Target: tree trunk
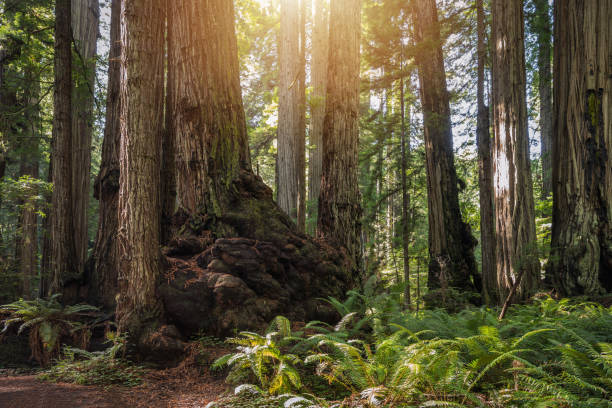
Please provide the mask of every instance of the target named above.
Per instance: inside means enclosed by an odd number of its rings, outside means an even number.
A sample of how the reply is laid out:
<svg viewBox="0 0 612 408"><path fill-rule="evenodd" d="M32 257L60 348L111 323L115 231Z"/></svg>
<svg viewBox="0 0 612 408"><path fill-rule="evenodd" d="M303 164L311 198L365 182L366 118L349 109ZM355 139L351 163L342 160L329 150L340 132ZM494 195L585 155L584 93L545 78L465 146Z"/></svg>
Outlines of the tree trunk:
<svg viewBox="0 0 612 408"><path fill-rule="evenodd" d="M55 79L52 159L53 163L53 189L52 200L51 253L50 264L51 278L50 293L61 293L65 281L78 275L76 256L75 237L73 233L72 194L72 89L71 18L71 0L57 0L56 5L55 42Z"/></svg>
<svg viewBox="0 0 612 408"><path fill-rule="evenodd" d="M330 20L335 23L330 26L326 104L323 134L323 152L321 190L319 200L318 223L318 235L337 245L343 246L352 262L353 279L360 280L362 272L361 221L362 212L360 204L361 198L358 181L359 104L361 9L359 0L330 0Z"/></svg>
<svg viewBox="0 0 612 408"><path fill-rule="evenodd" d="M404 303L406 309L410 309L411 305L410 264L410 252L409 252L411 220L409 218L410 196L407 183L407 174L410 149L410 129L406 129L405 94L404 86L403 57L402 52L402 62L400 82L400 98L401 120L401 178L402 200L402 227L403 261L404 285ZM410 115L408 115L408 125L410 125Z"/></svg>
<svg viewBox="0 0 612 408"><path fill-rule="evenodd" d="M542 171L542 198L546 200L552 193L552 157L553 117L552 86L551 55L552 53L552 27L550 16L549 0L533 0L535 5L535 27L537 36L538 50L537 60L539 79L540 113L541 153Z"/></svg>
<svg viewBox="0 0 612 408"><path fill-rule="evenodd" d="M186 334L202 330L219 335L227 335L235 328L261 328L276 315L283 314L295 320L328 319L326 308L317 298L340 295L349 287L342 265L347 261L342 254L297 232L296 225L273 200L272 191L252 172L248 147L248 140L239 79L239 69L233 3L222 0L178 0L173 3L170 29L171 47L175 54L169 71L180 72L168 86L173 102L178 211L173 216L173 228L176 232L164 249L167 277L160 285L161 298L169 318Z"/></svg>
<svg viewBox="0 0 612 408"><path fill-rule="evenodd" d="M281 0L281 20L279 52L279 103L278 126L278 170L279 174L277 200L280 207L295 220L297 216L299 181L300 121L300 62L299 35L300 31L299 20L299 9L298 2L291 0Z"/></svg>
<svg viewBox="0 0 612 408"><path fill-rule="evenodd" d="M120 295L117 306L117 319L122 330L127 330L140 346L144 346L151 329L163 318L162 304L156 295L156 286L161 272L160 235L160 153L163 127L164 33L164 3L160 0L124 0L122 4L121 23L122 55L121 59L120 108L120 126L121 138L119 156L120 167L119 184L119 221L121 226L118 235L119 257L119 281Z"/></svg>
<svg viewBox="0 0 612 408"><path fill-rule="evenodd" d="M551 266L555 288L564 296L583 295L594 295L612 291L612 198L612 93L612 52L610 46L612 42L612 0L594 0L573 2L558 0L555 7L554 88L555 101L554 108L553 175L554 197Z"/></svg>
<svg viewBox="0 0 612 408"><path fill-rule="evenodd" d="M328 41L329 37L327 0L314 0L314 22L312 36L312 52L311 75L312 91L310 99L309 166L309 182L308 199L310 206L309 218L317 219L318 202L321 184L323 145L322 137L325 112L325 101L327 82Z"/></svg>
<svg viewBox="0 0 612 408"><path fill-rule="evenodd" d="M419 0L414 3L413 17L417 47L416 61L418 66L421 98L424 118L428 199L429 227L429 275L428 286L430 290L453 288L471 292L478 292L478 279L473 251L476 242L472 235L468 224L463 222L459 206L456 170L454 164L454 156L450 112L449 96L447 88L437 11L435 0Z"/></svg>
<svg viewBox="0 0 612 408"><path fill-rule="evenodd" d="M19 228L17 255L22 283L21 288L21 295L26 299L32 298L33 292L33 282L37 273L38 259L37 220L37 209L34 203L34 199L37 195L37 191L27 191L27 201L22 201L22 206L19 217L18 230ZM19 175L28 176L35 179L39 178L39 134L40 124L38 100L40 91L39 78L34 77L31 73L27 71L28 82L24 97L24 118L23 139L20 145L21 154Z"/></svg>
<svg viewBox="0 0 612 408"><path fill-rule="evenodd" d="M300 0L300 33L299 86L299 135L297 147L298 165L297 163L298 179L297 212L297 226L299 232L305 232L306 210L306 169L305 150L306 146L305 142L306 138L306 23L307 9L306 4L307 0Z"/></svg>
<svg viewBox="0 0 612 408"><path fill-rule="evenodd" d="M121 0L113 0L111 7L111 20L106 115L100 170L94 185L94 195L99 201L99 220L93 255L92 275L90 285L90 290L93 299L108 308L113 308L116 304L118 259L117 246L118 221L119 163L120 129L120 65L121 49L120 24Z"/></svg>
<svg viewBox="0 0 612 408"><path fill-rule="evenodd" d="M172 32L170 28L173 24L172 15L172 5L169 1L166 6L166 53L167 57L166 70L165 105L165 124L164 135L162 143L162 167L161 171L162 191L162 231L162 243L167 244L174 232L172 229L172 217L176 210L176 179L175 150L176 136L174 126L174 101L173 93L176 85L173 83L176 79L175 69L176 69L175 55L176 51L173 47Z"/></svg>
<svg viewBox="0 0 612 408"><path fill-rule="evenodd" d="M72 209L75 249L75 265L77 273L82 276L86 263L88 243L88 210L90 191L91 146L92 139L96 57L96 49L99 21L99 5L98 0L72 0L72 36L74 41L77 58L76 62L73 66L76 73L73 91L72 126Z"/></svg>
<svg viewBox="0 0 612 408"><path fill-rule="evenodd" d="M527 119L524 41L523 2L519 0L494 0L492 4L493 23L492 28L493 57L492 76L492 93L494 128L495 137L493 149L496 228L497 274L498 300L503 301L511 290L521 270L525 270L522 280L516 291L515 300L523 300L530 296L539 284L539 264L536 245L534 204L529 154Z"/></svg>
<svg viewBox="0 0 612 408"><path fill-rule="evenodd" d="M478 70L477 95L478 111L476 136L477 140L479 171L480 224L481 234L482 273L483 299L486 305L497 305L497 286L495 242L495 228L493 186L493 176L491 152L491 143L489 113L489 108L485 103L485 82L486 48L486 30L483 0L476 0L477 9L478 53Z"/></svg>

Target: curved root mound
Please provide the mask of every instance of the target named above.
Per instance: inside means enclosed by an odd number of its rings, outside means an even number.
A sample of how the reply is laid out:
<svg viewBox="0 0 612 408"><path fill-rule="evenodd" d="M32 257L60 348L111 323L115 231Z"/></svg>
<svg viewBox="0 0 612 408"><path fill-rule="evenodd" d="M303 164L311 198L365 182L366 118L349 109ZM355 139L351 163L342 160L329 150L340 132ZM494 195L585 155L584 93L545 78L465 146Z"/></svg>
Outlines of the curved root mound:
<svg viewBox="0 0 612 408"><path fill-rule="evenodd" d="M264 328L276 315L283 315L295 321L321 320L330 321L336 317L333 309L321 299L331 296L341 297L352 283L346 258L343 252L296 232L293 225L272 200L272 191L256 176L245 171L235 185L235 194L230 201L230 209L223 218L191 217L177 217L182 230L188 225L189 233L184 232L170 242L164 252L167 263L165 278L159 287L159 294L163 301L167 318L186 335L201 331L219 336L232 334L236 330Z"/></svg>

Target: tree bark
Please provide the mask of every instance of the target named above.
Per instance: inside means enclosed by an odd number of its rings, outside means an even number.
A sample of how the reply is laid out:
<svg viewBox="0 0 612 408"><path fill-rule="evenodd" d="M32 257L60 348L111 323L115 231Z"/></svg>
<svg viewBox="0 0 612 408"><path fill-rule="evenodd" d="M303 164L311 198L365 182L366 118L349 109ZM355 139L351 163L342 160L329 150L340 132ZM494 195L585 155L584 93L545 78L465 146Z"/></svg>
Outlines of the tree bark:
<svg viewBox="0 0 612 408"><path fill-rule="evenodd" d="M478 150L480 215L482 266L482 291L484 303L488 305L497 305L497 278L495 244L495 223L493 189L493 174L491 152L491 137L490 133L489 108L485 102L485 67L487 58L486 49L486 30L483 0L476 0L477 14L478 48L477 46L478 61L477 100L478 106L477 129L476 133Z"/></svg>
<svg viewBox="0 0 612 408"><path fill-rule="evenodd" d="M306 23L307 9L306 4L307 0L300 0L300 35L299 84L299 134L297 148L298 164L297 162L298 180L297 211L297 226L299 232L305 232L306 210L306 167L305 152L306 146L305 142L306 138Z"/></svg>
<svg viewBox="0 0 612 408"><path fill-rule="evenodd" d="M555 102L554 107L553 178L554 199L551 266L555 288L564 296L583 295L594 295L612 291L612 198L612 166L610 157L612 149L612 52L610 46L612 42L612 0L569 1L561 0L555 6L554 88Z"/></svg>
<svg viewBox="0 0 612 408"><path fill-rule="evenodd" d="M523 4L522 0L494 0L492 4L493 21L492 26L493 57L492 76L492 97L495 140L493 148L496 230L497 274L498 300L505 300L522 270L526 270L516 291L515 300L524 300L534 292L539 282L539 265L536 242L534 204L530 166L527 121Z"/></svg>
<svg viewBox="0 0 612 408"><path fill-rule="evenodd" d="M121 13L121 35L122 45L120 99L120 127L121 137L119 157L120 164L119 187L119 221L121 226L118 233L119 256L119 281L120 295L117 306L117 319L122 330L127 330L141 347L154 325L163 319L163 307L155 292L161 269L160 232L160 154L163 125L163 57L165 20L164 15L164 3L160 0L123 0Z"/></svg>
<svg viewBox="0 0 612 408"><path fill-rule="evenodd" d="M330 26L326 101L323 134L323 153L321 190L319 199L318 222L318 235L346 249L349 258L352 262L353 278L357 282L362 275L361 220L362 212L360 204L361 198L358 181L359 105L359 93L361 13L360 0L330 0L330 20L335 23Z"/></svg>
<svg viewBox="0 0 612 408"><path fill-rule="evenodd" d="M404 286L404 303L406 309L411 309L410 254L409 250L411 221L409 217L410 195L408 190L407 177L408 164L410 152L410 128L406 129L406 122L410 125L410 113L408 116L408 121L406 121L403 61L403 48L402 51L402 62L400 82L400 98L401 120L401 178L402 200L402 237Z"/></svg>
<svg viewBox="0 0 612 408"><path fill-rule="evenodd" d="M459 206L457 180L455 167L449 102L437 11L435 0L419 0L414 3L413 16L415 27L415 39L417 46L416 61L419 73L420 89L424 120L427 178L429 225L429 274L428 286L430 290L453 288L471 292L478 292L478 278L473 251L476 242L472 235L468 224L463 222Z"/></svg>
<svg viewBox="0 0 612 408"><path fill-rule="evenodd" d="M542 171L542 198L546 200L552 193L552 151L553 123L552 80L551 62L552 52L552 27L550 16L549 0L534 0L535 8L535 26L538 46L537 57L539 80L540 112L541 153Z"/></svg>
<svg viewBox="0 0 612 408"><path fill-rule="evenodd" d="M100 170L94 185L94 195L99 201L99 218L98 229L93 252L93 260L90 290L93 299L108 308L114 308L116 302L118 261L117 234L119 226L118 209L119 177L120 115L120 69L121 47L120 26L121 0L113 0L111 7L111 20L106 115Z"/></svg>
<svg viewBox="0 0 612 408"><path fill-rule="evenodd" d="M309 180L308 199L310 206L310 217L316 220L318 211L318 201L320 192L323 149L323 143L322 138L325 113L325 102L327 82L327 69L329 32L328 21L329 11L327 7L327 0L314 0L314 21L312 37L312 54L311 73L312 93L310 99L309 166Z"/></svg>
<svg viewBox="0 0 612 408"><path fill-rule="evenodd" d="M300 121L300 58L299 35L300 31L299 20L299 7L297 2L293 0L281 0L281 24L279 42L279 103L278 126L278 186L277 201L280 207L295 220L297 219L299 181Z"/></svg>
<svg viewBox="0 0 612 408"><path fill-rule="evenodd" d="M92 142L96 58L96 50L99 22L99 5L98 0L72 0L72 11L71 15L72 27L72 36L77 57L76 62L73 67L76 72L73 90L72 123L72 209L75 249L75 266L79 277L83 274L87 257L88 239L88 212L90 189L91 146Z"/></svg>
<svg viewBox="0 0 612 408"><path fill-rule="evenodd" d="M53 191L52 198L51 255L50 262L51 278L50 293L60 293L66 280L78 276L76 257L75 237L73 233L72 194L72 144L72 61L71 38L71 0L57 0L56 5L55 42L55 79L52 159L53 163Z"/></svg>
<svg viewBox="0 0 612 408"><path fill-rule="evenodd" d="M21 278L21 295L26 299L30 299L33 295L33 284L38 268L37 216L37 209L34 203L34 199L37 194L37 191L27 191L27 201L21 201L22 207L20 211L18 227L19 231L18 238L17 256ZM21 154L19 176L28 176L37 180L39 176L39 111L38 100L40 91L39 78L35 78L31 73L27 71L28 82L24 97L24 126L22 130L23 139L20 145Z"/></svg>

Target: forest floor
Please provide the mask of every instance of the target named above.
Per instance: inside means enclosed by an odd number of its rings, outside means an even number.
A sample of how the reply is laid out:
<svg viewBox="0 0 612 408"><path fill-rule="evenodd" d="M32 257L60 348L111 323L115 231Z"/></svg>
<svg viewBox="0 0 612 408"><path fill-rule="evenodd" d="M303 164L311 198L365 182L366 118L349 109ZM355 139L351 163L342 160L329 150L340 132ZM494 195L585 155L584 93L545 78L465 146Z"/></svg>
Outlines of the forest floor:
<svg viewBox="0 0 612 408"><path fill-rule="evenodd" d="M0 377L0 408L146 408L204 408L208 403L217 399L228 390L223 374L213 373L205 369L181 366L176 368L161 370L147 369L141 385L133 387L111 386L107 387L85 386L63 383L52 383L39 380L36 375L24 375Z"/></svg>

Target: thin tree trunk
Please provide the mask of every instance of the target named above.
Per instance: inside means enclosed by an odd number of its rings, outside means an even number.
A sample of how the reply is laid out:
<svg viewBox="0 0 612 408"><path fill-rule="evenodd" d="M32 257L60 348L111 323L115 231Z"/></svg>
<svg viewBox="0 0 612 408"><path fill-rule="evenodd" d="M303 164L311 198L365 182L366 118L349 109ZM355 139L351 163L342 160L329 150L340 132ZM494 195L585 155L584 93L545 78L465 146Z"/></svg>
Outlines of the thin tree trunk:
<svg viewBox="0 0 612 408"><path fill-rule="evenodd" d="M78 275L76 256L75 237L73 233L72 193L72 85L71 14L71 0L56 0L55 44L55 83L53 133L53 189L52 200L51 253L50 264L51 278L50 293L61 293L65 281Z"/></svg>
<svg viewBox="0 0 612 408"><path fill-rule="evenodd" d="M117 234L119 226L118 211L119 176L120 116L120 65L121 49L120 24L121 0L113 0L111 7L111 21L106 116L100 170L94 185L94 195L99 201L99 218L98 229L93 252L93 266L90 292L93 298L106 307L113 308L116 302L115 297L118 289L117 284L118 255L117 242Z"/></svg>
<svg viewBox="0 0 612 408"><path fill-rule="evenodd" d="M328 19L329 11L327 7L327 0L314 0L314 21L312 39L312 53L311 74L312 92L310 100L310 126L309 139L310 143L309 154L309 182L308 199L310 206L310 217L316 220L318 211L318 201L320 192L323 150L323 143L322 138L325 113L325 103L327 80L328 42L329 38Z"/></svg>
<svg viewBox="0 0 612 408"><path fill-rule="evenodd" d="M353 279L360 280L362 269L361 231L361 197L358 186L359 98L359 89L361 13L360 0L331 0L330 11L330 20L335 23L330 26L327 93L323 137L323 156L321 190L319 200L318 225L318 235L346 249L349 257L353 262Z"/></svg>
<svg viewBox="0 0 612 408"><path fill-rule="evenodd" d="M149 334L149 330L163 318L163 308L156 294L156 287L161 268L160 234L160 152L163 127L163 58L165 17L165 6L161 0L124 0L122 4L121 23L122 55L121 59L120 108L120 125L121 129L119 191L119 279L120 295L117 306L117 318L121 329L128 331L141 347Z"/></svg>
<svg viewBox="0 0 612 408"><path fill-rule="evenodd" d="M410 195L408 190L407 181L407 174L410 151L410 129L406 129L406 122L410 123L410 111L406 121L404 79L403 64L403 53L402 56L402 64L400 82L400 98L401 120L401 177L402 199L402 235L404 286L404 302L406 310L411 308L410 264L410 254L409 249L411 220L409 220Z"/></svg>
<svg viewBox="0 0 612 408"><path fill-rule="evenodd" d="M472 235L468 224L463 222L459 206L456 170L455 170L449 99L447 87L437 11L435 0L419 0L414 2L413 17L417 47L416 61L418 65L420 88L424 117L429 223L429 265L428 286L430 290L453 288L473 292L478 292L476 267L473 251L476 242Z"/></svg>
<svg viewBox="0 0 612 408"><path fill-rule="evenodd" d="M278 170L279 174L277 200L280 207L295 220L297 219L299 180L300 120L300 61L299 36L300 31L299 20L299 7L297 2L293 0L281 0L281 20L279 52L279 103L278 126Z"/></svg>
<svg viewBox="0 0 612 408"><path fill-rule="evenodd" d="M306 210L306 146L305 142L306 138L306 32L307 0L300 0L300 44L299 89L299 133L297 149L298 161L297 169L298 171L298 178L297 215L297 223L298 231L305 232Z"/></svg>
<svg viewBox="0 0 612 408"><path fill-rule="evenodd" d="M523 4L522 0L493 0L492 12L493 16L492 35L493 50L492 83L492 97L495 139L493 148L496 230L497 276L498 301L506 299L518 277L521 270L525 269L521 282L516 291L515 300L523 300L530 296L539 284L539 264L536 245L534 203L530 166L527 121Z"/></svg>
<svg viewBox="0 0 612 408"><path fill-rule="evenodd" d="M99 22L99 5L98 0L72 0L72 34L77 55L76 63L72 65L76 73L73 91L72 122L72 209L75 249L75 267L79 277L83 274L87 257L88 239L88 211L90 192L91 145L92 141L96 58L96 50Z"/></svg>
<svg viewBox="0 0 612 408"><path fill-rule="evenodd" d="M37 273L38 263L37 218L37 209L34 203L34 198L37 194L36 190L27 192L28 199L22 203L18 227L20 231L17 250L21 279L21 294L26 300L33 296L33 281ZM38 101L40 90L39 79L27 72L28 83L24 97L25 105L25 112L23 133L24 137L21 146L20 175L37 179L39 175L39 110Z"/></svg>
<svg viewBox="0 0 612 408"><path fill-rule="evenodd" d="M497 286L495 242L495 228L493 186L493 174L491 152L491 141L489 115L489 108L485 102L485 88L486 42L486 30L483 0L477 0L478 61L477 100L478 106L477 129L476 133L479 164L480 227L481 231L482 275L482 289L484 303L488 305L497 304Z"/></svg>
<svg viewBox="0 0 612 408"><path fill-rule="evenodd" d="M555 7L554 88L555 101L554 108L553 177L554 197L551 266L555 288L564 296L595 295L612 291L612 81L610 75L612 71L612 0L589 0L577 1L557 0Z"/></svg>
<svg viewBox="0 0 612 408"><path fill-rule="evenodd" d="M538 47L538 52L537 59L539 79L540 113L541 152L542 172L542 198L546 200L552 193L552 159L553 115L552 88L552 73L551 68L552 46L552 27L550 13L549 0L533 0L535 5L535 25Z"/></svg>

